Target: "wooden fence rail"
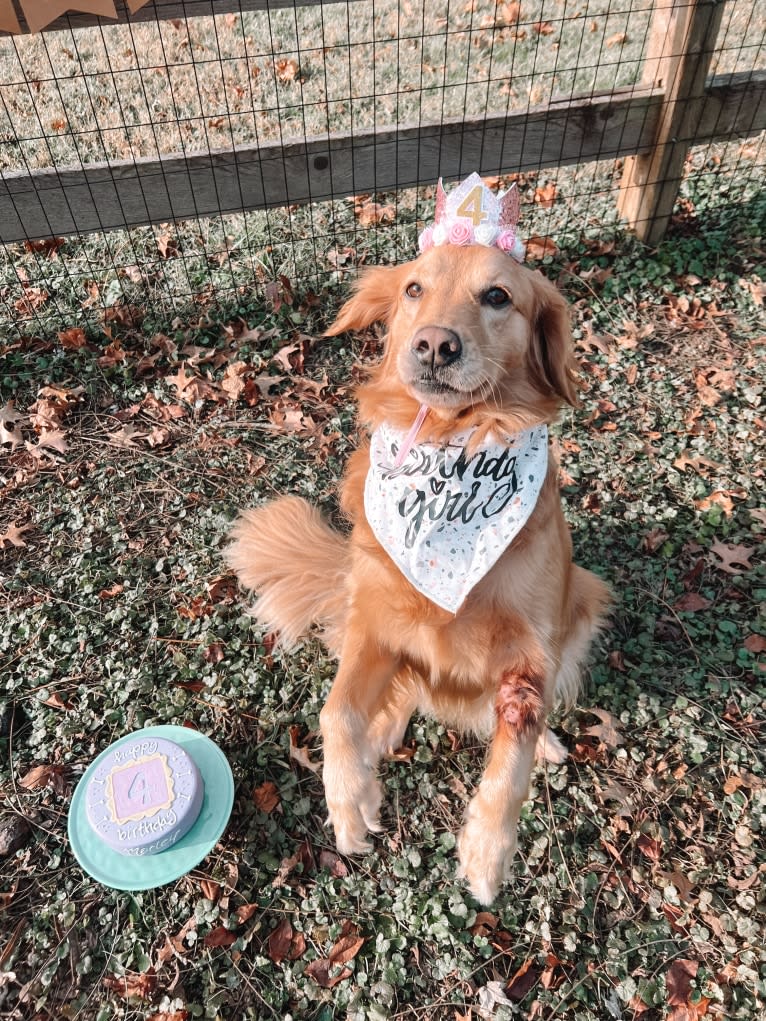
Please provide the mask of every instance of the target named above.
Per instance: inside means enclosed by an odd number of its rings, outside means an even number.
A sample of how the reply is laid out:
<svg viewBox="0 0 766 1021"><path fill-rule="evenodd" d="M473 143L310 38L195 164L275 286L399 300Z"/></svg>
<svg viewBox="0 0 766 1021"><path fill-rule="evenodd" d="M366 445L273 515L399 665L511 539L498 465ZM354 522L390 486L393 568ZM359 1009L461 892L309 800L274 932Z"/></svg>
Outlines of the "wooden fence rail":
<svg viewBox="0 0 766 1021"><path fill-rule="evenodd" d="M126 227L192 217L293 204L430 183L438 177L458 178L475 169L482 173L508 173L627 156L619 202L621 212L643 240L656 245L665 231L681 182L685 157L691 145L757 134L766 129L766 70L708 76L723 5L710 0L658 0L641 86L558 101L507 116L394 127L367 133L331 134L299 140L183 155L88 164L82 167L3 173L0 178L0 242L8 242ZM215 3L191 0L181 4L159 0L131 15L118 3L121 18L169 17L235 10L292 6L291 0ZM81 25L94 16L69 15Z"/></svg>

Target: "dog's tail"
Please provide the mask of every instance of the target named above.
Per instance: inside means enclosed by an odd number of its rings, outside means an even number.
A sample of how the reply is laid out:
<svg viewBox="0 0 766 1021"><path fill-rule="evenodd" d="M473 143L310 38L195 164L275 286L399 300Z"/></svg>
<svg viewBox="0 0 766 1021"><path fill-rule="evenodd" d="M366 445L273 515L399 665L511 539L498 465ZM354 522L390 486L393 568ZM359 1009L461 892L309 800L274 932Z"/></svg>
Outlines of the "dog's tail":
<svg viewBox="0 0 766 1021"><path fill-rule="evenodd" d="M259 596L252 613L269 630L279 632L280 640L286 646L294 645L314 623L322 627L325 644L336 655L346 609L346 583L349 572L350 550L348 541L326 523L318 511L300 497L284 497L258 508L242 512L229 535L233 541L224 554L226 561L237 575L242 585Z"/></svg>

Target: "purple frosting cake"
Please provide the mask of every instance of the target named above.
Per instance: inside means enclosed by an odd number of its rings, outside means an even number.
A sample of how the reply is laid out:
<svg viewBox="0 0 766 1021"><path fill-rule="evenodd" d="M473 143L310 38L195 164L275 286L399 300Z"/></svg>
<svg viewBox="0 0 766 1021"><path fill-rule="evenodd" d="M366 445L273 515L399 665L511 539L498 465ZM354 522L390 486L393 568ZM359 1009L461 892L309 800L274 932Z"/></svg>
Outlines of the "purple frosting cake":
<svg viewBox="0 0 766 1021"><path fill-rule="evenodd" d="M85 797L88 820L100 838L114 850L125 855L141 856L155 854L172 847L186 834L198 817L204 796L204 785L199 770L189 755L177 744L168 740L138 736L133 740L122 743L108 751L88 784Z"/></svg>

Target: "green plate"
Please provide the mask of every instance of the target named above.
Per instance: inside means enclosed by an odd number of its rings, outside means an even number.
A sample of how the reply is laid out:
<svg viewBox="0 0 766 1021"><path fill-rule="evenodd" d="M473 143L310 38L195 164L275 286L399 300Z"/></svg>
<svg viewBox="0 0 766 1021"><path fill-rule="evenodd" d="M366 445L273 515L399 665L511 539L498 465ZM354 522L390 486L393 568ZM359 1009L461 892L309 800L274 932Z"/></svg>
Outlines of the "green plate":
<svg viewBox="0 0 766 1021"><path fill-rule="evenodd" d="M188 872L207 856L223 833L231 813L234 795L234 782L228 761L216 744L204 735L182 726L161 725L134 732L118 740L101 753L87 769L74 792L68 818L69 838L75 857L86 872L105 886L120 890L135 891L153 888L172 882ZM117 747L138 737L154 737L172 741L182 747L197 765L204 783L204 797L199 816L191 828L177 844L161 853L141 857L123 855L113 850L99 838L87 819L85 797L88 782L102 760Z"/></svg>

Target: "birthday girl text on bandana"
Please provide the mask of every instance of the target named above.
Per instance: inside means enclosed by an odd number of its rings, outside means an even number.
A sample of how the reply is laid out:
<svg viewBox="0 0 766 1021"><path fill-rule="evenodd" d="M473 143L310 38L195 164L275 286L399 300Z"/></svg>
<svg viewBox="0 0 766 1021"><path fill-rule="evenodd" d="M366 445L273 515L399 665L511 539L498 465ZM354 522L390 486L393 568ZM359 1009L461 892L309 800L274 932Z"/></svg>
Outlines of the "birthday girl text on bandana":
<svg viewBox="0 0 766 1021"><path fill-rule="evenodd" d="M470 455L466 452L472 431L454 437L448 445L416 444L408 452L400 467L393 467L403 435L385 424L372 435L371 462L365 489L365 510L373 532L402 572L418 590L442 607L455 613L471 589L488 572L529 518L547 472L547 428L543 424L503 441L491 440Z"/></svg>

